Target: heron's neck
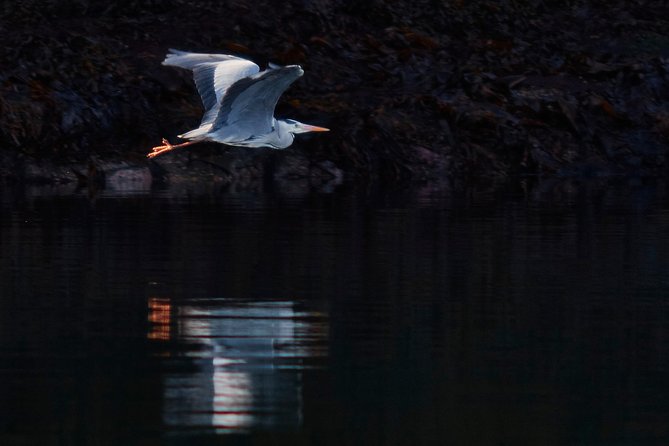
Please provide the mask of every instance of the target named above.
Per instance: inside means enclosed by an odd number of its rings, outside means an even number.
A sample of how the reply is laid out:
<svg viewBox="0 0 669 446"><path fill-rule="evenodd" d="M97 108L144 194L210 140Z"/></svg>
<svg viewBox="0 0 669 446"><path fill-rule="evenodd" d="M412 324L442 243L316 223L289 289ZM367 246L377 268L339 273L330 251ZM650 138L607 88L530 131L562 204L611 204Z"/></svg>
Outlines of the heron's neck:
<svg viewBox="0 0 669 446"><path fill-rule="evenodd" d="M295 135L289 131L290 125L282 120L278 120L274 119L274 124L275 142L272 144L278 148L285 148L289 146L293 143Z"/></svg>

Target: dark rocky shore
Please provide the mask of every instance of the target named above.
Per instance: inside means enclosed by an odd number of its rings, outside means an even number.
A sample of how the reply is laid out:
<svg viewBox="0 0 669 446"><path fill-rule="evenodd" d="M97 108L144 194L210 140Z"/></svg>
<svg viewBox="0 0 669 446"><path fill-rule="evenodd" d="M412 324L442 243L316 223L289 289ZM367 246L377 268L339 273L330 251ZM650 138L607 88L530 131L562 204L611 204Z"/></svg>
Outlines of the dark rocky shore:
<svg viewBox="0 0 669 446"><path fill-rule="evenodd" d="M329 187L349 177L380 180L493 181L522 176L589 177L666 175L669 144L669 3L661 1L474 1L290 0L280 1L203 0L101 1L28 0L0 6L0 175L5 181L88 184L139 184L203 180L221 184L300 180L316 187ZM189 73L160 65L170 47L191 51L231 53L251 58L258 63L302 64L306 74L285 93L275 114L331 128L331 133L302 138L285 151L253 150L205 144L148 161L144 155L164 137L176 141L175 135L198 126L202 110Z"/></svg>

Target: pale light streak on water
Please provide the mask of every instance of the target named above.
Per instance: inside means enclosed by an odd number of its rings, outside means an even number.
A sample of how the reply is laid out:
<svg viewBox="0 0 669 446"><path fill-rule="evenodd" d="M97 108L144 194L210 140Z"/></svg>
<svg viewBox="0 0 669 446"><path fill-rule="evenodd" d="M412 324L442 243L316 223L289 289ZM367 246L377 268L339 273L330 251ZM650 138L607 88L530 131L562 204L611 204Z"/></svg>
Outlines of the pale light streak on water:
<svg viewBox="0 0 669 446"><path fill-rule="evenodd" d="M179 428L199 429L205 432L211 427L216 433L248 432L253 429L283 428L299 429L302 418L301 370L305 368L304 358L317 358L326 356L327 320L324 314L297 310L298 303L290 301L247 301L236 299L191 299L176 305L169 305L169 313L165 312L166 299L149 298L149 319L158 330L149 332L149 338L164 342L175 341L190 348L174 352L167 349L159 353L166 363L182 356L194 359L197 371L190 370L169 373L164 378L165 388L163 418L168 429ZM156 337L154 333L165 333L165 326L174 328L174 333Z"/></svg>

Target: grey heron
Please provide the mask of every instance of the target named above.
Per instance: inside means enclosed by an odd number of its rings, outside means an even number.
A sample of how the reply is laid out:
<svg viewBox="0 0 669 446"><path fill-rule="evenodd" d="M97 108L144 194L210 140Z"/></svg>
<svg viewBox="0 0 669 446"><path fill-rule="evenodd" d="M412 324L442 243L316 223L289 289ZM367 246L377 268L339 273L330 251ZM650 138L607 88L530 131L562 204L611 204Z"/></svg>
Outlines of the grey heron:
<svg viewBox="0 0 669 446"><path fill-rule="evenodd" d="M192 70L195 83L202 100L205 111L199 127L180 135L187 142L172 145L168 140L163 138L163 145L154 147L147 157L152 158L178 148L205 141L211 141L234 146L282 149L291 145L296 134L311 132L322 132L330 129L306 124L290 119L274 119L274 109L282 93L298 78L305 73L299 65L281 66L270 64L267 70L261 71L258 65L246 59L230 55L193 53L170 49L162 64Z"/></svg>

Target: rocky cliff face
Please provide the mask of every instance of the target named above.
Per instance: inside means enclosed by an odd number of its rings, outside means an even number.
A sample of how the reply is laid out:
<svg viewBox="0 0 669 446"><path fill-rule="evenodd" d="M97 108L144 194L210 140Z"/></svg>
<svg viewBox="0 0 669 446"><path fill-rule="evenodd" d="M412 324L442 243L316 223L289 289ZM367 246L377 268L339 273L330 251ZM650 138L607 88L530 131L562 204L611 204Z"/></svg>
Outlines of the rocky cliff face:
<svg viewBox="0 0 669 446"><path fill-rule="evenodd" d="M3 176L51 181L83 181L92 166L125 165L145 169L151 178L175 178L179 163L224 182L236 178L305 178L320 183L347 176L384 179L496 179L525 173L568 176L665 175L669 142L669 6L647 1L514 1L382 1L318 0L202 1L170 0L105 2L101 1L28 0L0 7L0 148L3 153ZM304 138L284 152L253 151L207 144L148 162L143 157L152 146L198 125L202 110L189 73L159 65L169 47L193 51L235 53L260 63L302 64L306 74L287 91L276 114L332 127L330 134Z"/></svg>

